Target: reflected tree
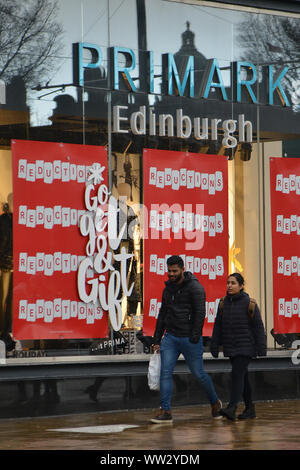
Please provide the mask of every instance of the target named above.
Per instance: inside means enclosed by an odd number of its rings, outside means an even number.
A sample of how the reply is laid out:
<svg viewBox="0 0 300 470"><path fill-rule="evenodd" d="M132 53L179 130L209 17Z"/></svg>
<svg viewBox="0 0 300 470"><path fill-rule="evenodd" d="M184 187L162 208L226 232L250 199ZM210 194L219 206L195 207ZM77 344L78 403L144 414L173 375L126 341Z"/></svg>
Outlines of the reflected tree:
<svg viewBox="0 0 300 470"><path fill-rule="evenodd" d="M241 56L241 60L250 60L255 64L278 63L278 69L282 69L283 65L289 66L289 70L284 79L288 91L295 110L300 111L300 50L299 46L300 42L300 20L296 18L290 18L272 15L256 15L252 14L246 16L246 20L237 26L237 30L239 46L242 50Z"/></svg>
<svg viewBox="0 0 300 470"><path fill-rule="evenodd" d="M61 45L62 29L56 20L56 14L58 6L56 0L0 0L0 78L7 83L11 81L13 77L17 76L23 80L27 85L34 85L40 82L42 77L46 77L48 72L53 68L53 63Z"/></svg>

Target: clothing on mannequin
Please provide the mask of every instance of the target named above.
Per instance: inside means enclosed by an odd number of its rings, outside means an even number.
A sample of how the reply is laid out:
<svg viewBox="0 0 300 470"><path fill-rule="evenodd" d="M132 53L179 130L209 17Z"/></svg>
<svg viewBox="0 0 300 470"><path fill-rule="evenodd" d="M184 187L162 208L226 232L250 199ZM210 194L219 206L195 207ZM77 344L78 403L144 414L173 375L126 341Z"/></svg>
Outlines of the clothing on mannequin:
<svg viewBox="0 0 300 470"><path fill-rule="evenodd" d="M13 288L12 284L13 262L13 205L12 194L8 194L8 203L4 205L4 212L0 217L0 329L1 337L4 339L12 332L12 296Z"/></svg>

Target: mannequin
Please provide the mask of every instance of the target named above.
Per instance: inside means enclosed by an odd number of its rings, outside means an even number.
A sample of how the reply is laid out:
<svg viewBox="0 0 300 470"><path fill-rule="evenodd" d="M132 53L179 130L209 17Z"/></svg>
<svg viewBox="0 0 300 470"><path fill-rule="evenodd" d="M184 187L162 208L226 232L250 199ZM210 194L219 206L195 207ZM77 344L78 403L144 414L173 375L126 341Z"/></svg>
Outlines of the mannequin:
<svg viewBox="0 0 300 470"><path fill-rule="evenodd" d="M12 284L13 262L13 240L12 235L13 227L12 223L13 211L13 195L10 193L7 198L7 204L4 205L4 212L0 217L0 331L2 339L7 343L12 339L9 334L12 330ZM5 341L7 337L9 341Z"/></svg>

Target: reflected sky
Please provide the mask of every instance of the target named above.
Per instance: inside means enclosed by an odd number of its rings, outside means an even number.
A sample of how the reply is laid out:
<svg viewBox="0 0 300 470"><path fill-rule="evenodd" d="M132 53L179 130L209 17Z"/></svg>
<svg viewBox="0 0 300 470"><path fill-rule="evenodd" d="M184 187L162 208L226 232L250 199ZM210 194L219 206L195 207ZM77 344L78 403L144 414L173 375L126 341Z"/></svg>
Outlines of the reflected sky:
<svg viewBox="0 0 300 470"><path fill-rule="evenodd" d="M181 35L186 29L189 21L191 30L195 35L195 48L207 58L217 58L220 66L225 68L231 61L240 59L242 52L242 45L238 35L238 25L247 19L252 13L232 10L179 3L162 0L145 0L147 37L147 49L154 52L155 75L161 75L161 54L168 52L175 53L180 49L182 41ZM63 26L63 47L50 76L47 81L49 85L69 84L73 82L72 71L72 43L79 42L85 42L96 44L101 48L103 55L103 67L107 66L106 50L108 46L121 46L131 48L137 56L137 66L132 75L138 76L138 41L136 0L59 0L57 14L57 21ZM76 87L68 87L64 90L58 89L36 91L28 90L28 104L31 110L31 125L45 125L50 124L49 118L56 106L54 98L64 93L77 97ZM223 78L225 85L229 84L230 77L228 71L223 71ZM156 82L156 92L159 88L159 78Z"/></svg>

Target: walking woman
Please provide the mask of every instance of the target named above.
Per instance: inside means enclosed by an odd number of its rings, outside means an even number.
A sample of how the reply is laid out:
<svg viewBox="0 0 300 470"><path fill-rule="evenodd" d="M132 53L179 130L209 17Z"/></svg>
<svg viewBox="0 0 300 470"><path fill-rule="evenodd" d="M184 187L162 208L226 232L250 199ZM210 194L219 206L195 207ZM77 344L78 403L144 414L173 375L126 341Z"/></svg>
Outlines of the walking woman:
<svg viewBox="0 0 300 470"><path fill-rule="evenodd" d="M255 303L252 313L249 295L244 292L244 278L238 273L233 273L228 277L227 284L227 294L225 298L220 301L212 335L211 348L211 352L214 357L218 357L219 347L223 345L223 353L225 357L229 357L232 365L230 401L227 407L220 410L221 415L231 420L235 420L237 406L242 397L245 404L245 410L237 417L240 419L255 418L255 408L252 399L251 387L248 376L248 365L253 357L266 355L266 338L265 331L258 306Z"/></svg>

